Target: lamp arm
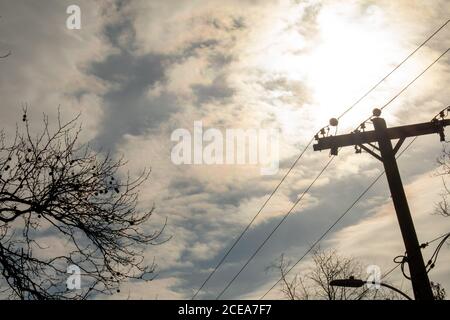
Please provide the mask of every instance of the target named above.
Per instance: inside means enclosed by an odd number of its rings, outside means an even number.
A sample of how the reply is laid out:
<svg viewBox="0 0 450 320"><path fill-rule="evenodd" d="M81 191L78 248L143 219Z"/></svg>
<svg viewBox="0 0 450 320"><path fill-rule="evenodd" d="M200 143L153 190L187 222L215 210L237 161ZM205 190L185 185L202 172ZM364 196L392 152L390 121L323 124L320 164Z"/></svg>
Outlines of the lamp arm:
<svg viewBox="0 0 450 320"><path fill-rule="evenodd" d="M409 300L413 300L412 298L405 293L398 289L390 285L383 283L377 283L380 285L388 288L400 294L405 297L405 298Z"/></svg>

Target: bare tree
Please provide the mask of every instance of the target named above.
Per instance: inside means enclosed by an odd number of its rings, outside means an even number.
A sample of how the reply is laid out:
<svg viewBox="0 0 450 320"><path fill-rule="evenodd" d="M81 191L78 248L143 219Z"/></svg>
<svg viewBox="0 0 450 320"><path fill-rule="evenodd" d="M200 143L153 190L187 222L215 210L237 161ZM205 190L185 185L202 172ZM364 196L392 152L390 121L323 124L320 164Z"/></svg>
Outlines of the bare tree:
<svg viewBox="0 0 450 320"><path fill-rule="evenodd" d="M95 152L87 145L77 145L81 127L77 125L78 117L63 124L59 115L55 130L51 130L48 118L44 114L43 129L38 135L32 135L26 110L23 111L23 125L17 127L15 139L8 142L3 132L0 138L0 293L14 299L83 299L96 294L111 294L118 291L121 282L132 279L151 280L155 265L151 263L144 264L143 247L150 244L156 244L164 227L149 232L145 224L152 214L153 208L146 211L138 210L137 205L139 188L148 178L150 171L145 169L139 177L132 179L121 170L125 163L122 159L116 160L109 155ZM75 264L81 272L82 286L80 290L68 290L66 286L67 268Z"/></svg>
<svg viewBox="0 0 450 320"><path fill-rule="evenodd" d="M272 268L276 269L280 272L281 280L281 286L280 290L283 294L288 300L309 300L311 296L309 290L305 284L305 278L297 274L293 275L291 279L288 278L288 271L290 268L290 262L285 259L284 254L282 254L279 260Z"/></svg>
<svg viewBox="0 0 450 320"><path fill-rule="evenodd" d="M435 300L445 300L446 296L446 292L442 285L436 282L430 281L431 289L432 287L433 295Z"/></svg>
<svg viewBox="0 0 450 320"><path fill-rule="evenodd" d="M450 194L450 190L444 178L450 174L450 151L447 145L444 145L443 151L441 155L437 160L439 166L437 171L437 175L441 176L443 185L444 187L444 191L441 196L442 196L442 200L438 204L436 209L436 213L440 214L445 217L450 217L450 210L448 202L448 197Z"/></svg>
<svg viewBox="0 0 450 320"><path fill-rule="evenodd" d="M441 176L444 189L444 191L441 195L441 201L437 204L435 212L445 217L450 217L450 208L448 198L450 194L450 190L448 184L444 178L450 174L450 151L447 143L446 143L440 156L437 160L439 166L437 170L437 175ZM434 296L436 300L444 300L446 296L445 290L440 283L435 282L431 281L430 283L433 291ZM435 251L436 257L437 260L437 255L441 249L443 243L435 250L439 251ZM448 236L441 241L446 242L448 238ZM434 267L435 262L431 263ZM430 264L430 262L426 265Z"/></svg>
<svg viewBox="0 0 450 320"><path fill-rule="evenodd" d="M312 259L313 265L302 274L296 274L289 278L287 273L290 268L290 262L282 255L278 262L273 267L281 274L281 291L286 299L293 300L307 300L311 299L318 300L348 300L371 299L400 299L398 294L382 289L368 290L364 287L354 288L331 286L330 281L338 279L348 279L352 277L362 279L365 277L361 263L355 259L342 256L334 249L322 250L319 248L314 251Z"/></svg>
<svg viewBox="0 0 450 320"><path fill-rule="evenodd" d="M401 295L382 287L376 290L369 290L362 288L351 288L330 286L331 281L337 279L347 279L353 277L363 279L361 263L351 258L344 257L338 254L336 250L324 250L318 249L314 251L312 260L313 264L310 268L301 274L296 274L289 277L288 274L291 265L289 261L282 255L278 262L273 266L280 274L281 285L280 289L286 299L294 300L317 299L340 300L365 299L404 299ZM444 189L441 200L436 207L436 212L445 217L450 217L450 206L449 202L450 188L446 182L445 177L450 174L450 151L447 144L438 160L439 167L436 173L442 177ZM433 290L435 300L441 300L445 299L446 295L445 289L439 283L431 281L430 284ZM448 241L450 236L443 235L440 243L427 265L428 271L433 268L440 250L444 242Z"/></svg>

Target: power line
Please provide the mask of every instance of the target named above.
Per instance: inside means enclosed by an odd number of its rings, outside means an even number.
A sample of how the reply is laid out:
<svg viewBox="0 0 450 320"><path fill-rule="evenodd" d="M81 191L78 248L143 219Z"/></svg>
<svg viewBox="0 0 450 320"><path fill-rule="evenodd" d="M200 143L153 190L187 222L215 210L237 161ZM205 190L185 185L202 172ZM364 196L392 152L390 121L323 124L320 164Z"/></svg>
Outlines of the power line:
<svg viewBox="0 0 450 320"><path fill-rule="evenodd" d="M444 52L437 58L425 69L419 74L410 82L399 92L389 101L379 109L383 110L387 105L388 105L391 103L406 90L419 78L426 72L436 63L449 51L450 51L450 48L449 48Z"/></svg>
<svg viewBox="0 0 450 320"><path fill-rule="evenodd" d="M276 231L287 218L297 205L304 197L315 183L325 171L331 163L335 157L334 156L329 159L327 163L311 183L294 203L288 211L280 221L260 245L239 271L219 294L216 299L217 301L221 297L241 273L259 252L262 248Z"/></svg>
<svg viewBox="0 0 450 320"><path fill-rule="evenodd" d="M315 138L313 137L307 144L277 185L252 219L233 243L231 247L229 248L213 270L204 281L200 287L196 292L191 299L195 299L199 293L223 263L240 240L260 214L267 204L278 190L279 188L310 146ZM337 119L341 118L352 109L367 96L374 90L394 72L413 55L431 39L443 28L447 25L450 20L448 20L431 35L403 60L392 70L388 74L365 93L359 99L340 115Z"/></svg>
<svg viewBox="0 0 450 320"><path fill-rule="evenodd" d="M270 238L273 234L286 219L290 214L293 209L292 207L276 227L272 231L266 238L263 242L252 255L238 272L231 280L221 292L216 299L219 299L246 267L253 259L260 250ZM448 52L450 48L442 54L436 59L426 68L410 82L404 87L392 98L385 104L383 106L381 109L383 109L390 105L392 102L404 92L418 79L427 71ZM315 182L322 174L334 158L331 158L330 160L322 170L317 177L308 188L306 192L310 189ZM328 233L334 226L333 224L326 233ZM299 199L303 198L304 192ZM293 205L295 206L300 201L298 201ZM321 239L317 241L321 242Z"/></svg>
<svg viewBox="0 0 450 320"><path fill-rule="evenodd" d="M418 79L427 71L438 61L450 50L450 47L442 54L436 59L426 68L410 82L404 87L392 98L385 104L383 106L381 109L383 109L390 105L394 100L404 92ZM226 291L231 284L249 263L259 251L272 235L274 232L273 230L268 236L263 243L256 251L247 261L234 278L232 278L231 283L228 283L226 287L219 295L217 299ZM279 226L287 217L292 209L291 209L286 216L282 219L280 224L275 227L275 231ZM325 168L321 170L320 176L328 165L328 163ZM326 233L328 233L334 226L333 224ZM308 188L308 189L316 182L314 181ZM321 242L321 239L317 241ZM415 139L412 140L415 141Z"/></svg>
<svg viewBox="0 0 450 320"><path fill-rule="evenodd" d="M423 244L421 245L423 246L427 246L432 243L442 238L446 237L449 233L450 232L447 232L443 234L438 237Z"/></svg>
<svg viewBox="0 0 450 320"><path fill-rule="evenodd" d="M289 268L285 275L286 275L300 263L314 248L320 242L324 239L327 235L353 208L367 193L379 180L385 173L384 171L375 178L372 182L354 201L338 218L309 248L296 262L296 263ZM417 137L414 137L408 145L399 153L398 158L416 141ZM280 278L260 299L260 300L264 298L269 292L275 288L282 279Z"/></svg>
<svg viewBox="0 0 450 320"><path fill-rule="evenodd" d="M396 262L396 259L396 258L400 257L405 258L407 257L401 255L394 258L394 263L395 261L396 263L396 265L381 277L381 281L382 280L399 267L402 266L402 270L403 269L403 267L404 261ZM430 244L442 238L447 237L450 235L448 232L443 234L438 237L434 238L434 239L429 241L422 244L421 247L424 248ZM366 290L361 293L357 300L360 300L362 297L369 289L367 288ZM405 276L404 271L404 270L401 271ZM408 277L406 276L406 278L410 278Z"/></svg>
<svg viewBox="0 0 450 320"><path fill-rule="evenodd" d="M388 276L400 266L400 264L397 264L393 267L381 277L380 281L387 277ZM369 289L370 288L366 288L358 297L358 298L354 300L361 300L362 298Z"/></svg>
<svg viewBox="0 0 450 320"><path fill-rule="evenodd" d="M253 259L259 252L285 220L286 220L293 210L303 198L309 191L316 182L325 171L331 163L335 157L333 155L316 177L306 189L280 221L250 257L237 273L215 299L219 299L226 291L242 272ZM305 257L328 233L356 204L384 174L384 170L369 186L352 204L329 228L310 248L300 259L293 267ZM417 137L415 137L399 155L400 157L406 149L415 141ZM264 296L278 284L280 280L264 295ZM291 268L286 274L290 272Z"/></svg>
<svg viewBox="0 0 450 320"><path fill-rule="evenodd" d="M439 253L442 247L447 240L450 236L450 233L448 233L431 241L426 244L429 244L441 238L443 239L440 241L428 262L426 266L427 268L427 272L431 271L435 266L435 264L437 261Z"/></svg>
<svg viewBox="0 0 450 320"><path fill-rule="evenodd" d="M321 235L297 261L287 272L286 275L311 252L318 243L323 240L326 236L344 217L357 203L371 188L384 174L384 170L358 197L344 212L341 216L339 216L337 220ZM262 299L272 290L276 287L281 280L280 278L260 299Z"/></svg>
<svg viewBox="0 0 450 320"><path fill-rule="evenodd" d="M431 271L435 266L439 253L443 245L450 236L450 232L449 234L448 232L420 245L420 248L423 249L427 247L432 243L438 240L442 239L437 246L431 257L428 261L426 266L427 272L427 273ZM408 257L406 253L406 251L404 255L400 255L394 258L394 262L395 262L401 265L401 269L404 276L406 278L411 281L411 277L406 274L405 269L405 264L408 263Z"/></svg>
<svg viewBox="0 0 450 320"><path fill-rule="evenodd" d="M252 219L224 255L218 263L213 270L204 281L201 286L190 300L196 299L195 298L218 269L228 256L240 240L250 227L260 214L270 200L293 169L306 151L310 146L314 140L313 137L307 144L288 170L267 199L266 200Z"/></svg>
<svg viewBox="0 0 450 320"><path fill-rule="evenodd" d="M435 64L446 54L450 51L450 48L449 48L445 51L439 56L429 65L411 81L405 86L394 96L385 104L379 109L382 110L388 106L413 84L416 81L425 73ZM362 121L363 124L370 120L371 117L368 117L363 123Z"/></svg>
<svg viewBox="0 0 450 320"><path fill-rule="evenodd" d="M392 268L384 275L383 275L381 279L384 279L385 278L400 266L401 265L397 264Z"/></svg>
<svg viewBox="0 0 450 320"><path fill-rule="evenodd" d="M400 67L412 56L419 50L430 40L442 29L450 22L450 18L442 25L414 50L396 66L384 77L377 83L365 94L352 105L341 114L337 119L339 119L349 112L356 105L374 90L383 82L393 73Z"/></svg>

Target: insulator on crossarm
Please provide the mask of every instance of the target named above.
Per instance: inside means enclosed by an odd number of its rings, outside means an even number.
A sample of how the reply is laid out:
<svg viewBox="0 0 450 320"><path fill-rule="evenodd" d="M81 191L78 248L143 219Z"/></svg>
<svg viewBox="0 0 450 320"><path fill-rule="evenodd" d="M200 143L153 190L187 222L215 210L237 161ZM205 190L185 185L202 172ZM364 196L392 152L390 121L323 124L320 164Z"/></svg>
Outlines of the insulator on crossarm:
<svg viewBox="0 0 450 320"><path fill-rule="evenodd" d="M331 118L329 121L330 126L333 126L334 127L338 126L338 119L334 118Z"/></svg>
<svg viewBox="0 0 450 320"><path fill-rule="evenodd" d="M338 148L334 146L330 149L330 155L333 156L337 156L338 154Z"/></svg>

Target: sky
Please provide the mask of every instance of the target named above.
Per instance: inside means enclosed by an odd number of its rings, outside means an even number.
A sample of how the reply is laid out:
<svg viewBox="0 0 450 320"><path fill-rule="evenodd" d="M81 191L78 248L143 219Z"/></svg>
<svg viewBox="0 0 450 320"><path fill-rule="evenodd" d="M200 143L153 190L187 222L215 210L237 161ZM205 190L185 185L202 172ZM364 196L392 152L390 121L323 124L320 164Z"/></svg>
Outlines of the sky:
<svg viewBox="0 0 450 320"><path fill-rule="evenodd" d="M146 209L154 204L157 210L147 226L151 231L168 221L164 235L172 239L159 246L152 246L145 250L146 261L158 263L158 277L150 283L132 282L122 284L121 291L110 298L163 299L189 299L253 217L313 135L333 117L337 117L390 71L450 17L448 1L392 1L208 0L26 1L0 0L0 55L12 53L0 62L0 125L6 134L12 134L26 104L32 124L38 128L44 113L55 120L59 106L63 118L68 119L80 113L83 126L81 141L128 159L127 170L136 175L144 168L152 168L151 178L142 188L139 205ZM295 262L382 171L382 164L366 153L355 154L353 148L345 148L253 260L224 294L223 298L245 299L258 298L278 279L278 273L266 269L283 254ZM365 265L379 265L384 272L393 267L392 258L405 251L384 176L321 243L321 248L337 248L341 254L358 258ZM261 175L260 164L175 164L170 156L174 145L170 135L177 129L193 130L195 121L201 121L204 128L214 128L222 132L228 129L273 129L279 132L279 170L275 175ZM300 161L224 263L198 295L200 299L215 298L293 204L329 159L329 152L314 152L310 146ZM420 243L449 231L450 219L434 214L443 192L442 178L437 175L437 160L443 148L437 135L419 137L398 161ZM382 111L389 127L428 121L449 104L450 58L447 54ZM450 46L450 29L448 25L340 120L338 133L350 132L371 114L373 108L383 106ZM450 250L445 246L429 278L440 283L450 292ZM76 4L81 10L81 29L68 29L66 8ZM410 285L397 270L389 279L411 293ZM309 255L292 272L300 274L307 270ZM267 298L281 298L280 290L274 289ZM425 258L432 253L432 248L424 250Z"/></svg>

